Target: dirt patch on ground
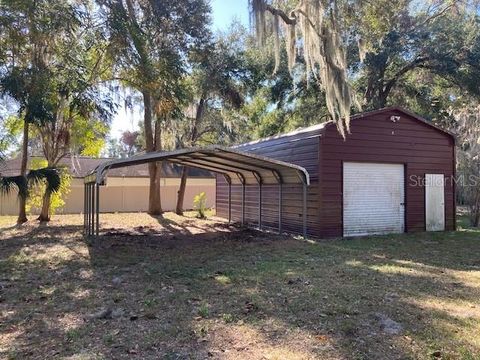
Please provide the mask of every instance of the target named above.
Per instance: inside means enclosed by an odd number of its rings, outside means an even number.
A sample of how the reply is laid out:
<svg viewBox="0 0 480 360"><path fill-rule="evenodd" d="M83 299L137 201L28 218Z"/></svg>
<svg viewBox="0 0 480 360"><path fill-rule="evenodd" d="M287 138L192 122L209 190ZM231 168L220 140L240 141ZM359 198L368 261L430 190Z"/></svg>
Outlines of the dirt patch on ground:
<svg viewBox="0 0 480 360"><path fill-rule="evenodd" d="M32 222L19 228L8 226L13 218L0 218L0 224L6 225L0 231L0 357L16 359L64 358L69 359L323 359L478 358L480 354L480 316L478 310L480 294L480 239L478 231L379 237L321 243L236 228L216 219L202 220L170 214L156 218L143 214L102 214L103 237L86 239L82 236L82 216L58 216L47 226Z"/></svg>

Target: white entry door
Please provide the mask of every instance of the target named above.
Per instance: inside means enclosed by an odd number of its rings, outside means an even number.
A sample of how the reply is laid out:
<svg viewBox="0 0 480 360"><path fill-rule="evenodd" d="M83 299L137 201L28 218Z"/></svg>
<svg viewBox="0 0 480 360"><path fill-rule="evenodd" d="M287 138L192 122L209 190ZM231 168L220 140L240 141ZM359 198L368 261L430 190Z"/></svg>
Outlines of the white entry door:
<svg viewBox="0 0 480 360"><path fill-rule="evenodd" d="M375 234L404 233L404 182L404 164L359 163L351 162L345 162L343 168L343 230L344 236L357 236Z"/></svg>
<svg viewBox="0 0 480 360"><path fill-rule="evenodd" d="M444 174L425 174L425 203L426 225L426 231L441 231L445 230L445 215Z"/></svg>

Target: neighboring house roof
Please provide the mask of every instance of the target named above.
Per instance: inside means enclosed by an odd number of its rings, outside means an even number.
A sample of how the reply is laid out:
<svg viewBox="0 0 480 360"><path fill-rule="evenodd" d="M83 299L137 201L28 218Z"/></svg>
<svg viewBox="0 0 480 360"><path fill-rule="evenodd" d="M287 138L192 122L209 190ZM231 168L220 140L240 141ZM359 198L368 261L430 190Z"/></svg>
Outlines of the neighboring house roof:
<svg viewBox="0 0 480 360"><path fill-rule="evenodd" d="M80 156L74 157L66 157L61 160L59 165L67 167L74 178L83 178L101 164L107 161L116 159L110 158L95 158ZM148 177L148 164L139 165L114 169L108 172L109 177ZM0 167L0 174L4 176L14 176L19 174L21 165L21 158L17 157L6 161L4 165ZM181 176L182 166L181 166L164 161L161 176L165 178L178 178ZM194 168L189 168L189 177L204 178L214 177L211 172L200 169ZM29 158L29 168L32 159L43 159L43 157L33 156Z"/></svg>

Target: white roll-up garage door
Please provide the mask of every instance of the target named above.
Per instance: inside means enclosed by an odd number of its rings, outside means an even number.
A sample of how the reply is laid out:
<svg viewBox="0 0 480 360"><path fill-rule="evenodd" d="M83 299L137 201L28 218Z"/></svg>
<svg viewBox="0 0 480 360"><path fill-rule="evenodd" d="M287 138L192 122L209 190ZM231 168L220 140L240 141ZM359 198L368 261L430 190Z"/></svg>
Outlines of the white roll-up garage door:
<svg viewBox="0 0 480 360"><path fill-rule="evenodd" d="M353 162L345 162L343 168L343 227L344 236L355 236L377 234L399 233L404 232L404 164L357 163Z"/></svg>

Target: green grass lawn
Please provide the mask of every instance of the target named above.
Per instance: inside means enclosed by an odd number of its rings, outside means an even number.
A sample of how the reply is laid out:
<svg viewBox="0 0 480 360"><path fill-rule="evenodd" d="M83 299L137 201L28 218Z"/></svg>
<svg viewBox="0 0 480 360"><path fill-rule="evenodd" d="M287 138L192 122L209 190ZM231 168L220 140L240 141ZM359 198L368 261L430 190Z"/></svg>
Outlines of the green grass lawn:
<svg viewBox="0 0 480 360"><path fill-rule="evenodd" d="M81 235L80 216L57 217L50 226L42 227L32 224L19 229L9 228L0 231L0 358L137 359L415 359L480 359L480 231L471 229L448 233L427 233L316 242L247 230L236 231L224 224L190 218L183 219L170 214L162 218L150 218L143 214L117 214L103 220L124 225L122 232L87 241ZM155 236L143 224L165 231L164 236ZM0 227L12 221L0 218Z"/></svg>

